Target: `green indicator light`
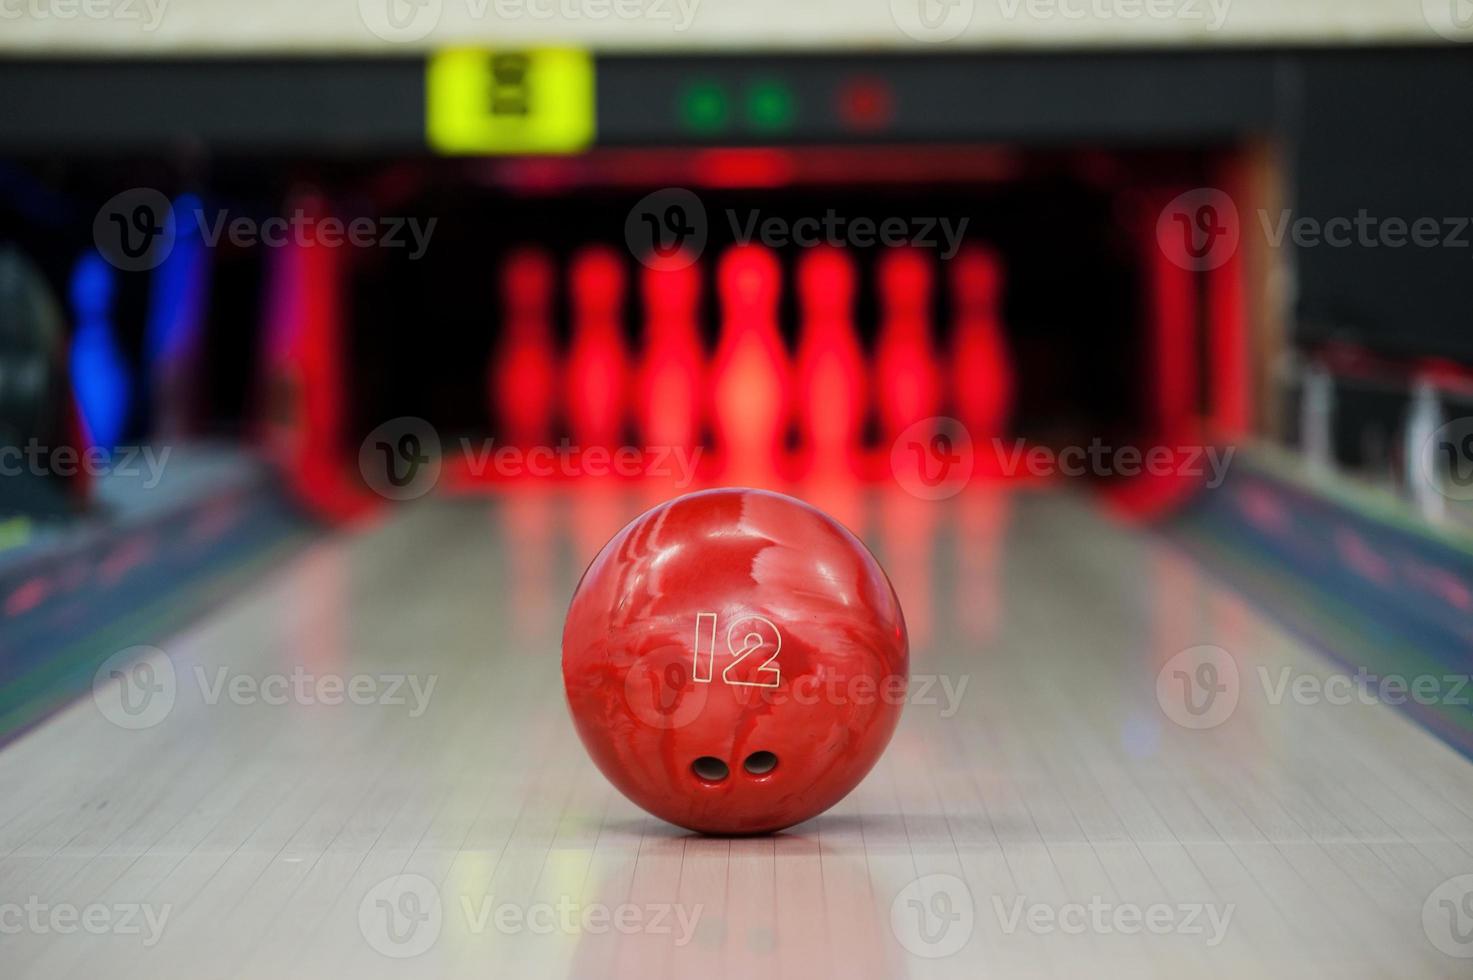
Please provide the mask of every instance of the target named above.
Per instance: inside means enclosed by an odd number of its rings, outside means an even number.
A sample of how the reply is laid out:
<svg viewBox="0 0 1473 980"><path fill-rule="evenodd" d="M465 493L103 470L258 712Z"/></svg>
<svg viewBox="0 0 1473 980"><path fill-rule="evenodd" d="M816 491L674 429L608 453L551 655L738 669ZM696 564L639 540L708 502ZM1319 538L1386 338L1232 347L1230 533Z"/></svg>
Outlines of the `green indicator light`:
<svg viewBox="0 0 1473 980"><path fill-rule="evenodd" d="M683 91L680 102L680 113L685 127L696 132L709 133L724 129L728 122L728 106L725 94L718 85L708 82L698 82L688 85Z"/></svg>
<svg viewBox="0 0 1473 980"><path fill-rule="evenodd" d="M793 124L795 109L792 94L786 86L774 81L763 81L753 85L747 93L746 108L749 123L756 130L769 132L787 129Z"/></svg>

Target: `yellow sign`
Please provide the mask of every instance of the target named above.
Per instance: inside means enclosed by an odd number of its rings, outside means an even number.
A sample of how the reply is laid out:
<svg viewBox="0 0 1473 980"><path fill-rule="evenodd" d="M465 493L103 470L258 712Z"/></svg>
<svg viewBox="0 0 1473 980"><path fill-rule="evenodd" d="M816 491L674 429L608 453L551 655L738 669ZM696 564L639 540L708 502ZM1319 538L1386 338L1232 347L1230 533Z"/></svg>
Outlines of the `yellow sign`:
<svg viewBox="0 0 1473 980"><path fill-rule="evenodd" d="M595 133L594 65L589 52L571 49L537 49L517 51L494 51L467 48L441 51L431 56L427 78L427 137L432 148L444 154L567 154L580 152L592 144Z"/></svg>

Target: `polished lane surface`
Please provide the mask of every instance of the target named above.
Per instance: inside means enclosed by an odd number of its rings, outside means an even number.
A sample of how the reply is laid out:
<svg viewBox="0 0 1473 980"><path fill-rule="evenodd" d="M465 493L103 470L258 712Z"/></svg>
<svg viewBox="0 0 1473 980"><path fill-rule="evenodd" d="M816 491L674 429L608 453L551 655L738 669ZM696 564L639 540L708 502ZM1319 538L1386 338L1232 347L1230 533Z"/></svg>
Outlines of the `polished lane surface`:
<svg viewBox="0 0 1473 980"><path fill-rule="evenodd" d="M911 627L913 680L901 725L888 753L859 789L827 814L774 837L727 840L694 836L645 815L611 790L588 761L565 713L557 651L565 601L589 556L626 520L656 500L655 492L581 487L575 497L532 491L408 506L379 527L326 540L182 635L158 638L158 652L0 752L0 952L9 977L323 978L595 976L857 977L932 976L1464 976L1467 963L1438 948L1465 949L1473 866L1473 766L1389 707L1304 696L1339 670L1277 627L1160 538L1107 520L1084 498L1056 492L973 492L941 503L843 486L794 488L857 530L892 574Z"/></svg>

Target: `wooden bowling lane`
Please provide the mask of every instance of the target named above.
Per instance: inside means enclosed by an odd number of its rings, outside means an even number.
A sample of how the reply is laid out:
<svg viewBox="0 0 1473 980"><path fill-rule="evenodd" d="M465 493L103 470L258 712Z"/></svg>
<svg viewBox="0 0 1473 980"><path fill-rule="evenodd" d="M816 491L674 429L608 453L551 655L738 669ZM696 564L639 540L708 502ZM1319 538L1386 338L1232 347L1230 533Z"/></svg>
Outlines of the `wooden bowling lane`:
<svg viewBox="0 0 1473 980"><path fill-rule="evenodd" d="M1466 976L1466 965L1433 944L1458 940L1458 876L1473 874L1473 766L1388 706L1272 703L1258 673L1325 678L1335 669L1158 539L1107 521L1083 498L1057 492L967 494L936 505L922 524L903 519L916 502L869 490L842 495L843 508L895 577L900 596L919 595L911 699L892 749L858 790L826 815L772 838L697 838L646 816L608 788L586 758L564 714L557 653L564 601L594 546L649 502L647 493L617 487L587 507L583 496L421 503L369 532L326 540L181 635L157 639L150 699L85 698L0 752L0 958L6 977L230 978L609 977ZM1239 671L1236 708L1212 728L1170 696L1182 653L1206 645L1228 650ZM527 603L527 582L546 582L551 601Z"/></svg>

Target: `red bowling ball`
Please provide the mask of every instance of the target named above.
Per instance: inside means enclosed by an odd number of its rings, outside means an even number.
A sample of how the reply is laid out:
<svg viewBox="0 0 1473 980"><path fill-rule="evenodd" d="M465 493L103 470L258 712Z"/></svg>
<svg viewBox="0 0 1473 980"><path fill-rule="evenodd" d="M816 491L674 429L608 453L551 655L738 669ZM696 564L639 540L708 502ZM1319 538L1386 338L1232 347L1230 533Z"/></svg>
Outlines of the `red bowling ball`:
<svg viewBox="0 0 1473 980"><path fill-rule="evenodd" d="M849 793L875 764L894 732L905 696L909 659L906 627L894 590L874 558L854 535L824 513L792 497L746 488L692 493L651 509L624 528L595 556L575 591L566 620L562 646L565 689L577 731L595 763L621 792L652 814L691 830L714 834L751 834L777 831L820 814Z"/></svg>

